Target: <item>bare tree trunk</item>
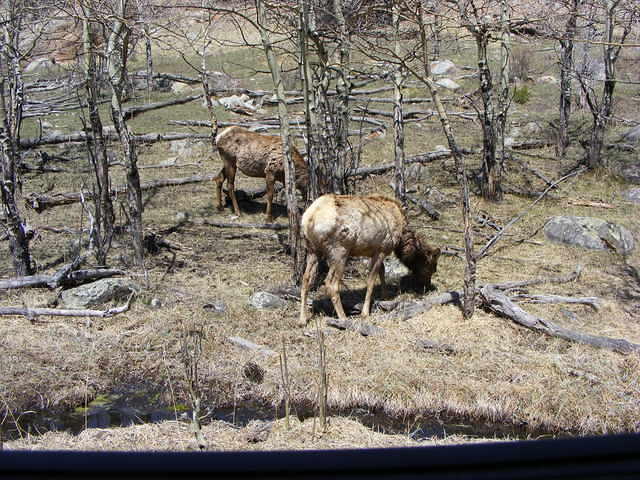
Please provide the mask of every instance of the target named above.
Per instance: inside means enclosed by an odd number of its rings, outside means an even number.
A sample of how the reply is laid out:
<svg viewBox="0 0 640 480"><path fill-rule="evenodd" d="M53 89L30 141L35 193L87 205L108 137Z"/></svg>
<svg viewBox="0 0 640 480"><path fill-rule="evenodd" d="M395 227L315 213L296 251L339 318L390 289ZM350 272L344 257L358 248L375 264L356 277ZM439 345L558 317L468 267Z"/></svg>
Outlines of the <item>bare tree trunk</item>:
<svg viewBox="0 0 640 480"><path fill-rule="evenodd" d="M439 14L439 2L436 0L431 2L431 6L433 18L431 29L432 59L437 61L440 57L441 49L441 39L442 21Z"/></svg>
<svg viewBox="0 0 640 480"><path fill-rule="evenodd" d="M393 78L394 88L394 106L393 115L394 137L395 177L394 185L395 196L402 204L406 206L405 163L404 138L403 105L403 95L402 90L403 78L402 65L400 61L396 67ZM400 58L400 16L398 0L394 0L393 7L394 49L396 58Z"/></svg>
<svg viewBox="0 0 640 480"><path fill-rule="evenodd" d="M562 158L566 156L566 151L569 145L568 129L571 112L572 88L572 79L574 64L573 58L574 42L576 33L578 10L583 0L572 0L573 4L565 28L564 37L559 39L560 49L560 89L559 112L559 119L557 145L557 155Z"/></svg>
<svg viewBox="0 0 640 480"><path fill-rule="evenodd" d="M476 263L476 257L473 250L473 233L471 229L469 191L464 159L459 150L445 109L441 101L435 84L430 76L426 28L423 12L419 5L418 19L422 46L423 61L425 73L423 80L429 89L437 111L455 163L457 180L460 186L462 206L462 213L464 229L465 259L463 306L463 312L464 318L468 319L473 316L475 307Z"/></svg>
<svg viewBox="0 0 640 480"><path fill-rule="evenodd" d="M147 92L148 102L151 102L151 93L153 85L153 64L152 47L150 31L149 24L145 23L143 27L145 43L146 64Z"/></svg>
<svg viewBox="0 0 640 480"><path fill-rule="evenodd" d="M605 31L605 36L603 44L603 59L605 70L605 79L601 97L599 102L587 98L594 121L592 128L591 138L587 152L587 164L591 169L600 166L606 166L606 157L602 158L602 151L606 129L613 110L613 99L616 82L616 63L623 44L631 29L631 23L622 25L621 38L616 41L614 34L616 27L616 13L621 0L606 0Z"/></svg>
<svg viewBox="0 0 640 480"><path fill-rule="evenodd" d="M315 139L318 137L316 132L320 126L315 107L315 101L311 63L309 56L309 36L308 32L313 29L313 24L309 4L310 0L299 0L299 38L300 64L304 103L306 134L305 138L307 155L307 162L309 170L309 184L306 202L309 203L316 199L320 194L320 189L318 179L318 161L316 157Z"/></svg>
<svg viewBox="0 0 640 480"><path fill-rule="evenodd" d="M337 93L336 100L335 128L336 140L336 166L333 177L333 193L347 193L346 175L350 165L351 152L348 141L349 119L349 96L351 88L349 79L350 47L350 41L345 19L343 13L343 0L334 0L334 12L338 29L338 62L336 88Z"/></svg>
<svg viewBox="0 0 640 480"><path fill-rule="evenodd" d="M144 258L142 216L143 208L139 173L137 163L137 152L134 138L126 122L122 105L126 87L126 68L128 45L130 30L124 21L127 4L127 0L118 0L118 19L114 20L111 33L108 41L107 50L109 81L112 88L112 95L111 110L113 122L122 146L127 167L127 182L128 210L135 262L139 266L143 265Z"/></svg>
<svg viewBox="0 0 640 480"><path fill-rule="evenodd" d="M20 47L20 35L23 12L10 11L11 19L1 25L0 37L0 65L2 72L2 78L0 82L0 92L1 108L4 115L2 128L0 132L0 148L2 175L0 188L4 214L9 241L9 245L15 272L18 276L29 275L33 273L29 244L33 235L26 223L21 216L15 199L19 188L16 166L19 161L20 130L23 116L24 96L24 87L20 62L21 58Z"/></svg>
<svg viewBox="0 0 640 480"><path fill-rule="evenodd" d="M500 51L500 89L497 97L498 101L498 111L496 121L496 134L500 151L498 168L501 173L505 171L506 163L505 139L508 120L508 112L510 105L510 91L509 84L511 47L509 26L510 22L510 14L508 0L501 0Z"/></svg>
<svg viewBox="0 0 640 480"><path fill-rule="evenodd" d="M203 28L203 32L204 43L202 51L201 66L201 82L204 94L211 127L211 139L212 155L217 151L216 140L218 129L218 123L212 100L212 93L209 86L208 71L206 57L206 53L211 41L209 34L209 30L211 26L211 12L207 12L208 18L208 22Z"/></svg>
<svg viewBox="0 0 640 480"><path fill-rule="evenodd" d="M94 4L90 2L87 6L83 6L83 37L85 61L85 86L87 94L87 103L92 135L86 136L89 154L95 174L96 182L96 194L94 199L96 223L93 241L95 248L96 260L99 265L105 265L113 236L115 216L110 194L109 162L107 154L106 144L103 134L103 126L99 112L98 93L93 33L91 29L90 17L94 12Z"/></svg>
<svg viewBox="0 0 640 480"><path fill-rule="evenodd" d="M480 25L476 25L475 38L476 39L481 95L484 108L481 117L483 132L483 151L482 166L481 189L482 195L486 200L498 201L502 199L500 164L496 160L496 143L495 112L493 102L494 91L491 73L488 62L488 50L489 32Z"/></svg>
<svg viewBox="0 0 640 480"><path fill-rule="evenodd" d="M297 204L295 176L295 166L291 154L291 141L289 131L288 113L285 101L285 91L281 77L280 66L272 46L271 40L265 25L265 11L261 0L256 0L257 23L263 46L274 84L275 93L278 100L278 115L280 120L284 162L285 178L285 189L286 193L289 224L289 242L294 265L293 279L295 284L299 284L304 273L305 257L300 235L300 214Z"/></svg>

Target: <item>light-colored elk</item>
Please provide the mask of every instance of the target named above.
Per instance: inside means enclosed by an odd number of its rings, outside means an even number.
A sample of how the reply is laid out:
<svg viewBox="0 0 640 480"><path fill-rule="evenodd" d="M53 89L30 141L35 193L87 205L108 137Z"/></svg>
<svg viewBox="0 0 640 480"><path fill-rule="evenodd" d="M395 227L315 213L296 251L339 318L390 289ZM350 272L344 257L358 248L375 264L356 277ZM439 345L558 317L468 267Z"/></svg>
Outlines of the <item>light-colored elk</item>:
<svg viewBox="0 0 640 480"><path fill-rule="evenodd" d="M338 317L347 320L340 298L339 289L348 257L371 257L365 300L362 315L369 316L371 300L376 274L380 279L381 284L385 286L384 258L393 252L403 264L409 268L419 286L426 287L430 285L432 275L436 272L440 249L430 247L414 232L408 228L405 214L400 203L393 199L379 195L367 196L355 196L328 194L319 198L307 209L302 218L302 234L308 249L307 263L302 283L299 325L304 326L308 322L307 299L309 286L317 271L319 259L324 257L330 265L325 284Z"/></svg>
<svg viewBox="0 0 640 480"><path fill-rule="evenodd" d="M275 181L284 182L284 166L282 148L282 141L280 137L256 133L238 126L233 126L224 129L217 135L216 140L218 151L223 162L223 167L218 175L214 180L216 184L218 210L223 210L222 195L223 184L226 179L229 193L235 214L241 216L235 193L235 178L237 169L251 177L266 178L267 199L266 216L268 222L272 221L272 204ZM292 144L291 153L295 165L296 179L296 185L305 195L308 184L308 167L305 161L296 148Z"/></svg>

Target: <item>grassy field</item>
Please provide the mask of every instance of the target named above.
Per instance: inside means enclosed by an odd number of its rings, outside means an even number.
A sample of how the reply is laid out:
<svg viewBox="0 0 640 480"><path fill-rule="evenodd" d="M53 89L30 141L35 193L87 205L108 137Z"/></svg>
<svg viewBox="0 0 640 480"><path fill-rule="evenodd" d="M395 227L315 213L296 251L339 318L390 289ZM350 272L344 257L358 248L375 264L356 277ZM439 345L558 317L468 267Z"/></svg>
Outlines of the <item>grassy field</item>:
<svg viewBox="0 0 640 480"><path fill-rule="evenodd" d="M457 443L482 440L640 431L640 359L547 337L481 310L467 321L455 306L441 306L403 322L377 313L370 321L384 329L384 336L370 337L325 327L322 313L314 316L325 333L330 419L328 432L318 433L311 418L318 391L318 347L315 322L304 329L295 326L299 305L294 298L278 311L258 311L247 304L252 293L290 285L291 264L283 244L287 237L267 231L220 229L192 222L165 237L180 249L174 262L167 252L145 258L145 268L128 272L144 289L128 312L105 320L5 317L0 324L0 403L5 428L16 440L5 443L5 448L191 449L192 443L184 423L168 422L79 434L26 432L36 411L52 414L86 406L98 396L125 390L136 391L178 413L188 404L183 357L185 341L194 329L203 336L199 383L206 414L205 436L212 449L327 448ZM540 229L551 216L565 214L599 217L626 227L638 238L640 219L635 206L620 196L626 186L615 173L618 162L639 161L636 153L612 159L613 169L584 173L566 182L526 214L494 252L478 265L478 283L518 280L569 273L580 264L583 274L573 283L541 286L530 292L601 297L604 305L598 312L581 305L523 305L526 309L567 328L640 343L640 294L626 268L640 265L638 249L625 258L611 251L592 251L555 244L545 239ZM442 215L436 222L417 210L409 210L410 223L433 244L452 251L462 246L461 217L452 161L445 160L410 169L409 187L433 200ZM145 194L145 230L158 232L176 225L179 211L196 220L235 221L229 208L219 213L213 206L213 184L204 183L158 189ZM248 443L245 436L248 420L217 421L216 409L256 405L275 420L283 415L283 386L279 358L239 348L228 340L237 335L281 353L286 344L292 409L301 417L287 430L282 419L277 420L266 443ZM140 146L140 165L154 165L173 157L187 167L141 170L142 181L217 172L222 162L205 141ZM92 174L79 171L88 164L78 145L64 145L46 150L73 158L64 174L24 174L22 194L74 191L91 186ZM556 118L557 86L530 82L531 100L511 108L512 128L541 125L532 138L549 136L548 122ZM269 88L260 51L226 47L214 53L210 63L238 77L247 88ZM130 125L136 133L179 131L168 120L208 118L199 101L138 116ZM42 268L65 252L71 261L77 236L41 230L33 245L33 257ZM426 152L446 143L437 118L406 124L407 155ZM491 203L472 197L473 216L484 215L502 225L531 204L531 199L508 194L502 203ZM86 223L78 204L37 213L24 209L29 225L78 228ZM554 159L552 147L515 155L549 178L556 178L582 154L578 144L564 162ZM442 256L434 282L436 293L461 288L464 264L459 255ZM0 292L1 305L44 306L56 298L58 292L39 289ZM557 75L555 53L530 42L524 45L531 58L530 76ZM390 164L393 157L393 136L390 128L387 135L364 146L362 165ZM356 259L349 264L343 292L363 298L367 263ZM619 85L616 116L633 119L639 103L637 86ZM509 164L505 182L539 191L546 186L538 177L524 175L520 162ZM479 123L455 120L453 128L462 146L477 146L482 142ZM391 195L391 175L365 178L355 186L357 193L375 192ZM166 49L154 62L158 71L188 74L175 52ZM130 248L126 236L117 238L110 256L112 266L129 267ZM463 41L457 49L442 53L458 65L474 65L472 44ZM264 201L241 204L243 222L263 222ZM422 338L453 346L454 353L422 351L415 344ZM81 129L76 113L54 118L55 129L70 131ZM620 63L622 78L637 77L637 59L630 52ZM2 278L12 275L7 241L0 242ZM476 247L481 247L493 230L476 222ZM240 176L235 183L241 189L262 187L264 181ZM258 364L265 376L258 382L245 373L248 365ZM413 84L406 96L427 97L429 92ZM124 183L122 167L111 169L113 184ZM609 203L613 209L575 205L580 201ZM463 92L475 91L477 79L462 79ZM222 314L205 307L213 302L224 302L227 310ZM621 122L608 133L612 142L626 126ZM26 121L23 137L36 134L35 123ZM242 119L231 113L219 111L219 120ZM575 124L590 119L584 111L575 113ZM470 169L479 167L479 157L466 157ZM412 299L417 294L395 290L399 298ZM169 94L154 94L151 102L173 97ZM18 433L10 424L16 421L25 428ZM283 207L276 221L287 223ZM461 109L453 102L447 109ZM324 298L322 288L314 296ZM120 156L119 146L110 146Z"/></svg>

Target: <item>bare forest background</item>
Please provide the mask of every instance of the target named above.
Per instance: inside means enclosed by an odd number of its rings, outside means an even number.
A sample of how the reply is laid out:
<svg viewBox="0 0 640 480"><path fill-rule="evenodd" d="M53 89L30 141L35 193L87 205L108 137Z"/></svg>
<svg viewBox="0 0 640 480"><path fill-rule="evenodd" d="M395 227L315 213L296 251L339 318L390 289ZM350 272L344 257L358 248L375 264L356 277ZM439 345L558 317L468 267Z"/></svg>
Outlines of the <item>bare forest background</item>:
<svg viewBox="0 0 640 480"><path fill-rule="evenodd" d="M0 147L2 204L0 314L0 444L5 430L8 448L290 448L394 445L640 431L640 266L638 252L640 184L640 7L635 0L443 0L176 1L159 4L145 0L8 1L0 3ZM390 290L377 289L373 316L359 317L366 264L350 261L343 291L349 321L337 319L320 286L313 301L314 320L306 329L295 325L306 255L299 222L306 207L324 193L389 195L401 202L418 232L443 251L432 291L412 292L397 261L385 261ZM241 216L214 206L215 177L225 168L216 148L216 135L232 124L282 137L284 182L276 197L275 220L264 218L265 181L237 174ZM165 409L173 422L144 425L107 443L90 434L75 436L55 430L87 431L92 421L103 427L137 422ZM310 175L306 192L296 190L293 146L303 154ZM102 281L110 282L104 297L92 298ZM67 299L75 295L92 299L80 306ZM181 442L156 443L158 434Z"/></svg>

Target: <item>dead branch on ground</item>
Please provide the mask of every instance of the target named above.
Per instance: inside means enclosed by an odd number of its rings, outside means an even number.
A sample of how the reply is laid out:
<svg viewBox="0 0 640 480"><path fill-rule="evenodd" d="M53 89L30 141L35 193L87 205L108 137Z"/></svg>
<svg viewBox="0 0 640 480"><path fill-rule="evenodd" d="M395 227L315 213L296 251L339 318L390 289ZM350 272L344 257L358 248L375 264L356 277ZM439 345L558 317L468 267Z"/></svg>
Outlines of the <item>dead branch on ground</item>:
<svg viewBox="0 0 640 480"><path fill-rule="evenodd" d="M79 309L36 308L22 307L0 307L0 316L24 316L32 321L36 321L38 316L56 316L79 317L90 317L107 318L124 312L129 309L134 294L131 294L125 304L119 307L116 307L105 310Z"/></svg>
<svg viewBox="0 0 640 480"><path fill-rule="evenodd" d="M81 192L65 192L51 195L32 193L25 197L25 202L28 207L33 209L39 213L49 208L80 202L83 196L87 199L91 199L93 195L89 193L85 194ZM196 175L188 177L161 179L145 183L140 186L142 191L171 186L181 185L211 181L216 175L210 174L208 175ZM111 196L127 192L127 185L118 185L111 190Z"/></svg>
<svg viewBox="0 0 640 480"><path fill-rule="evenodd" d="M508 318L525 327L548 335L566 340L609 350L624 354L640 353L640 344L632 343L626 340L588 334L567 329L528 312L520 308L505 295L490 285L486 285L480 289L480 294L486 307L497 314Z"/></svg>
<svg viewBox="0 0 640 480"><path fill-rule="evenodd" d="M599 297L571 297L546 294L542 295L524 294L519 294L510 298L514 301L519 302L553 304L582 304L591 306L594 310L598 311L601 307L602 301Z"/></svg>

